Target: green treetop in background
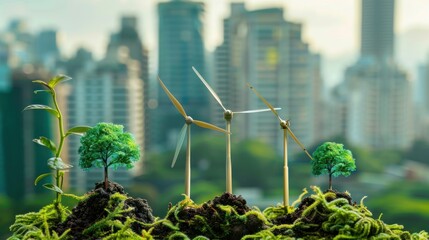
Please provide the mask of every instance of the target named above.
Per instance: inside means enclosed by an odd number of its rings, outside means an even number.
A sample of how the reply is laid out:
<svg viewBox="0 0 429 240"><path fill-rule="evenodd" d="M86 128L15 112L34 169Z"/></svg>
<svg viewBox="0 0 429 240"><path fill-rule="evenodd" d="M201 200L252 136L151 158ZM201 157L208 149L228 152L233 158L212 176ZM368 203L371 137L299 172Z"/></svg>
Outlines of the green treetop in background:
<svg viewBox="0 0 429 240"><path fill-rule="evenodd" d="M140 157L139 147L131 134L127 132L123 132L123 126L110 123L98 123L96 126L86 132L86 135L81 138L81 145L79 149L80 158L79 162L79 166L84 169L88 169L94 167L104 168L104 187L107 191L108 185L108 168L111 167L115 168L122 167L132 168L134 162L138 161Z"/></svg>
<svg viewBox="0 0 429 240"><path fill-rule="evenodd" d="M332 176L337 177L341 175L346 176L350 176L351 172L356 170L355 161L352 155L351 151L343 148L343 144L332 142L326 142L318 147L313 154L312 168L312 172L314 175L329 174L329 189L333 190L332 189Z"/></svg>

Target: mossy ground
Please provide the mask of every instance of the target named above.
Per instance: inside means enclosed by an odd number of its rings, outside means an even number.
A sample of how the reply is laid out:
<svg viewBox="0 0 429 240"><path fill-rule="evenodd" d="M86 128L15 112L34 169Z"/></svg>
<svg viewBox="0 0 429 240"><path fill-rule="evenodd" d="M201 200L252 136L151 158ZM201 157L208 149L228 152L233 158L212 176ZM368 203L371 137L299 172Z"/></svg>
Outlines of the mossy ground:
<svg viewBox="0 0 429 240"><path fill-rule="evenodd" d="M152 210L144 199L134 198L128 197L121 185L114 183L109 183L108 189L104 191L102 183L97 183L95 189L86 194L72 211L66 209L62 210L62 215L60 218L52 204L45 207L37 213L29 213L17 216L16 221L9 229L14 233L10 240L21 239L122 239L141 239L141 235L143 224L153 222Z"/></svg>
<svg viewBox="0 0 429 240"><path fill-rule="evenodd" d="M424 231L417 233L411 233L403 229L403 226L396 224L386 224L381 220L381 216L375 219L370 211L365 206L362 199L359 204L353 203L350 194L331 191L323 193L318 187L312 187L314 193L310 196L297 201L298 206L285 207L281 206L268 208L263 213L273 225L268 229L261 231L256 234L247 236L242 239L339 239L429 239L429 234Z"/></svg>
<svg viewBox="0 0 429 240"><path fill-rule="evenodd" d="M58 205L51 204L43 208L38 212L16 216L16 222L10 228L13 233L11 240L20 239L144 239L233 239L364 239L429 239L429 234L424 231L417 233L410 233L397 224L386 224L381 220L381 216L373 218L372 214L365 206L362 199L359 203L353 202L350 194L331 191L323 192L318 187L312 187L313 193L309 197L306 189L298 200L288 207L280 206L270 207L261 212L258 208L249 208L242 197L226 193L202 204L196 204L188 197L170 208L165 218L154 219L150 209L145 200L129 198L120 185L111 184L107 192L99 186L84 197L72 211Z"/></svg>
<svg viewBox="0 0 429 240"><path fill-rule="evenodd" d="M155 222L154 224L148 225L148 232L143 236L149 239L152 237L156 239L210 239L240 239L246 235L256 233L267 228L268 222L259 210L255 209L251 209L246 205L246 201L240 196L236 196L228 193L222 195L200 205L196 204L187 197L169 210L166 217Z"/></svg>
<svg viewBox="0 0 429 240"><path fill-rule="evenodd" d="M244 199L238 196L225 194L201 205L196 205L188 197L171 208L164 219L159 219L152 224L145 225L149 227L143 232L143 239L239 239L343 239L415 239L424 240L429 239L429 234L424 231L417 233L406 232L401 225L395 224L390 225L383 222L380 217L375 219L363 203L363 199L359 204L353 203L350 194L331 191L323 193L318 187L313 187L314 194L304 198L307 193L306 189L295 203L287 207L283 206L269 207L262 212L257 209L251 209L246 206ZM231 199L231 201L223 201L218 199Z"/></svg>

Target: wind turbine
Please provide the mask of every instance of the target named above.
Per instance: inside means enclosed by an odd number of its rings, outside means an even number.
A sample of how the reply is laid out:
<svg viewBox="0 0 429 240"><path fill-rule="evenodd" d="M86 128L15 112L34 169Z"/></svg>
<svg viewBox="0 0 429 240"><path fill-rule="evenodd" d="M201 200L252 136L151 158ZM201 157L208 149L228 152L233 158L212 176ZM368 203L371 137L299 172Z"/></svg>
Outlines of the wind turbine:
<svg viewBox="0 0 429 240"><path fill-rule="evenodd" d="M187 135L186 161L185 174L185 194L190 198L190 193L191 165L191 145L190 125L193 123L200 127L210 129L229 134L229 132L223 129L208 123L199 120L195 120L191 117L187 115L183 107L180 103L172 94L167 88L158 76L159 83L160 81L161 86L173 104L179 112L185 119L185 123L180 132L179 137L171 167L174 167L176 161L182 145L185 139L185 135Z"/></svg>
<svg viewBox="0 0 429 240"><path fill-rule="evenodd" d="M244 114L270 111L270 109L262 109L256 110L240 111L234 112L226 108L225 107L219 97L216 93L205 80L197 70L193 67L192 68L193 70L215 99L223 109L224 111L224 118L226 121L226 130L227 132L231 132L231 122L234 114L239 114L244 113ZM226 192L231 193L232 193L232 172L231 149L231 141L230 134L227 134L226 138ZM276 110L280 110L282 108L275 108Z"/></svg>
<svg viewBox="0 0 429 240"><path fill-rule="evenodd" d="M312 157L304 146L298 139L295 135L290 128L290 121L288 120L283 120L269 102L249 83L247 83L247 84L252 91L263 101L265 105L271 109L271 110L277 117L279 119L281 128L283 129L284 137L283 145L284 149L283 153L284 157L284 206L288 206L289 204L289 189L288 164L287 147L288 141L287 143L288 133L289 133L292 138L308 156L312 161L313 159Z"/></svg>

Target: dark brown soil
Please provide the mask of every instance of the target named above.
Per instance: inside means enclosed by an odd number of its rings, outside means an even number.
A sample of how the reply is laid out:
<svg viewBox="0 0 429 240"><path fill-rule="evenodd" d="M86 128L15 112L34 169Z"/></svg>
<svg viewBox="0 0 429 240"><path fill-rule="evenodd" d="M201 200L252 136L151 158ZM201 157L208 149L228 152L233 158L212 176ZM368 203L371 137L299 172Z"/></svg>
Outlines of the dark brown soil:
<svg viewBox="0 0 429 240"><path fill-rule="evenodd" d="M179 221L175 218L174 213L169 213L166 218L174 224L178 224L181 232L186 234L190 239L202 235L211 239L230 239L228 240L240 239L246 235L255 233L266 228L265 224L254 214L250 214L246 217L242 216L251 210L246 204L246 201L240 196L233 195L229 193L225 193L209 201L196 208L192 207L185 207L177 214ZM156 226L152 234L158 238L166 238L173 233L171 229L161 224ZM220 208L223 206L230 206L235 210L236 214L232 213L230 214Z"/></svg>
<svg viewBox="0 0 429 240"><path fill-rule="evenodd" d="M115 193L120 193L127 196L127 194L122 186L114 182L110 182L107 191L104 188L104 184L103 182L97 183L95 189L87 193L90 196L85 200L81 202L72 210L72 214L61 224L57 226L56 232L61 233L68 229L72 229L69 234L74 239L96 239L95 237L87 236L83 236L82 233L85 229L107 216L106 208L108 208L108 203L111 195ZM152 210L145 199L135 198L128 197L125 201L124 209L133 208L133 210L125 213L117 219L122 222L126 222L126 217L129 217L143 223L151 223L155 220L152 214ZM132 230L138 234L141 234L142 228L142 224L135 222L132 225ZM109 228L107 231L111 231Z"/></svg>

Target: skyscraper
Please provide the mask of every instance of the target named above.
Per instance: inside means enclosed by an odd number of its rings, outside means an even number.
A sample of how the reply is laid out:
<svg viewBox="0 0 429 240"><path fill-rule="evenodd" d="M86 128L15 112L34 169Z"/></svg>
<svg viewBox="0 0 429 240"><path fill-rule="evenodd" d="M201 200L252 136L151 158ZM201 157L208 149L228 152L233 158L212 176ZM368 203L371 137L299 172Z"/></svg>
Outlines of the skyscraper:
<svg viewBox="0 0 429 240"><path fill-rule="evenodd" d="M6 173L5 164L5 157L3 148L4 136L2 132L3 132L3 112L1 107L0 109L0 195L6 194L6 178L5 171ZM0 95L4 94L1 91ZM1 96L0 98L1 100Z"/></svg>
<svg viewBox="0 0 429 240"><path fill-rule="evenodd" d="M58 35L57 31L53 30L42 30L36 37L34 43L34 51L35 61L43 66L48 69L52 71L56 70L57 63L60 58L60 52L58 46Z"/></svg>
<svg viewBox="0 0 429 240"><path fill-rule="evenodd" d="M418 102L423 108L424 113L429 115L429 53L428 56L426 60L419 68L419 73L417 87L417 92L416 94L418 99L417 100Z"/></svg>
<svg viewBox="0 0 429 240"><path fill-rule="evenodd" d="M10 52L9 60L9 64L11 68L21 67L27 64L32 64L34 60L34 52L33 50L34 38L28 31L26 22L23 20L17 19L10 22L9 26L6 33L7 37L7 42L9 46L9 54Z"/></svg>
<svg viewBox="0 0 429 240"><path fill-rule="evenodd" d="M348 110L346 135L347 139L353 144L366 147L381 148L396 148L403 149L409 146L413 139L412 116L412 108L411 87L405 72L395 65L380 65L376 64L366 65L362 63L358 64L349 68L346 72L346 78L349 85L347 89L347 112Z"/></svg>
<svg viewBox="0 0 429 240"><path fill-rule="evenodd" d="M395 0L379 0L375 1L371 0L362 0L361 23L361 58L370 58L376 61L392 61L394 56L394 18Z"/></svg>
<svg viewBox="0 0 429 240"><path fill-rule="evenodd" d="M406 74L394 61L394 9L395 0L371 1L363 0L362 6L361 55L356 63L347 69L342 94L347 113L345 133L348 140L355 145L377 148L407 148L413 139L412 116L411 85Z"/></svg>
<svg viewBox="0 0 429 240"><path fill-rule="evenodd" d="M301 38L301 32L302 28L300 24L284 20L282 8L273 8L247 11L243 3L232 3L231 8L231 16L224 20L224 42L216 51L216 64L217 68L216 89L231 109L236 110L258 109L267 107L246 87L246 81L250 82L274 107L282 107L280 114L291 121L295 133L304 144L308 145L314 142L314 100L315 96L313 86L316 82L320 84L320 78L317 74L320 62L309 50L308 45ZM276 147L279 152L282 148L282 133L277 119L270 113L261 113L242 116L237 115L233 121L232 131L235 137L258 138Z"/></svg>
<svg viewBox="0 0 429 240"><path fill-rule="evenodd" d="M39 86L31 82L31 80L40 79L49 79L48 74L42 69L36 68L30 72L29 69L14 69L12 76L12 84L9 92L1 92L1 99L0 103L2 112L2 134L1 138L4 140L2 144L4 156L4 160L3 164L5 171L6 182L8 183L5 188L7 194L15 200L21 200L26 196L45 190L40 186L34 188L34 180L40 174L48 172L47 161L51 156L51 152L45 148L34 143L32 139L44 136L53 140L54 134L52 126L53 120L51 115L44 111L22 111L27 105L34 104L39 104L50 105L50 95L42 93L35 95L33 91L39 89Z"/></svg>
<svg viewBox="0 0 429 240"><path fill-rule="evenodd" d="M416 134L416 138L420 139L424 139L429 141L429 53L425 62L419 66L419 70L418 79L415 90L416 114L415 112L416 121L415 128Z"/></svg>
<svg viewBox="0 0 429 240"><path fill-rule="evenodd" d="M11 86L10 81L11 76L10 75L10 69L8 65L8 45L0 40L0 102L6 101L7 94L10 90ZM6 160L4 152L4 142L6 139L3 133L4 123L3 119L6 114L4 105L0 103L0 194L6 194L6 184L5 186L6 179L5 162Z"/></svg>
<svg viewBox="0 0 429 240"><path fill-rule="evenodd" d="M0 41L0 91L4 92L9 90L11 86L10 67L8 61L9 63L9 47L7 43L1 40Z"/></svg>
<svg viewBox="0 0 429 240"><path fill-rule="evenodd" d="M103 61L106 64L115 64L119 61L128 61L129 59L136 60L138 63L139 78L143 81L143 104L142 108L144 112L144 149L148 149L151 139L151 135L150 120L148 112L149 92L149 72L148 65L149 67L148 50L143 46L142 39L138 30L138 18L130 15L131 16L122 16L121 21L120 28L117 32L112 34L107 48L106 55Z"/></svg>
<svg viewBox="0 0 429 240"><path fill-rule="evenodd" d="M204 87L190 67L195 66L205 77L206 73L205 54L203 39L203 24L202 19L204 11L204 4L201 2L197 2L182 0L173 0L171 1L159 3L158 7L159 21L159 54L158 75L170 90L183 105L189 115L196 117L203 120L208 120L208 94ZM154 128L158 132L153 135L159 145L165 145L169 137L174 135L177 129L182 123L181 119L168 98L162 90L158 87L158 108L154 112L158 120Z"/></svg>

